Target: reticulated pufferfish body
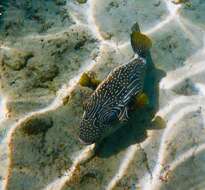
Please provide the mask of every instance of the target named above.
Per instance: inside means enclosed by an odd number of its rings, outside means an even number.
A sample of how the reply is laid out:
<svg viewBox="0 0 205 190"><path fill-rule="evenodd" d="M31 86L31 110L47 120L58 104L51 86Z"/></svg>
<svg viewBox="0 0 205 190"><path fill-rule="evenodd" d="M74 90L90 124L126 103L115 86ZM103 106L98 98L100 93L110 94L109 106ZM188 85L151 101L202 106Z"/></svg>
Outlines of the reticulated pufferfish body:
<svg viewBox="0 0 205 190"><path fill-rule="evenodd" d="M85 109L81 123L80 128L80 132L79 136L80 140L86 144L91 144L100 140L111 132L116 130L112 127L114 127L113 122L127 118L127 107L131 100L131 98L141 93L142 93L145 74L146 68L146 60L143 58L134 58L133 60L114 69L107 77L98 87L86 103Z"/></svg>
<svg viewBox="0 0 205 190"><path fill-rule="evenodd" d="M146 59L148 51L151 47L152 44L150 39L145 35L134 29L131 34L131 44L134 52L138 54L138 57L136 57L127 63L115 68L107 77L97 88L86 103L82 120L80 126L80 130L79 137L80 141L86 144L91 144L97 142L101 140L106 136L117 129L114 123L118 121L128 120L127 112L127 108L133 97L142 93L143 89L145 74L147 65L146 63Z"/></svg>

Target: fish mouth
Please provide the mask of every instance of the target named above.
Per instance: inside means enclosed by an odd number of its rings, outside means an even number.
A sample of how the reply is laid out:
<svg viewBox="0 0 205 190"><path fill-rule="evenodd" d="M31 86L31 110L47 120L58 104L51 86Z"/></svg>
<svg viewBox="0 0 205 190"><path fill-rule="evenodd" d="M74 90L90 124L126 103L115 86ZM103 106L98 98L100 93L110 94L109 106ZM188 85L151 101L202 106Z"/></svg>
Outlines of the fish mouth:
<svg viewBox="0 0 205 190"><path fill-rule="evenodd" d="M84 145L90 145L94 143L95 142L87 142L85 141L80 138L79 139L80 143Z"/></svg>

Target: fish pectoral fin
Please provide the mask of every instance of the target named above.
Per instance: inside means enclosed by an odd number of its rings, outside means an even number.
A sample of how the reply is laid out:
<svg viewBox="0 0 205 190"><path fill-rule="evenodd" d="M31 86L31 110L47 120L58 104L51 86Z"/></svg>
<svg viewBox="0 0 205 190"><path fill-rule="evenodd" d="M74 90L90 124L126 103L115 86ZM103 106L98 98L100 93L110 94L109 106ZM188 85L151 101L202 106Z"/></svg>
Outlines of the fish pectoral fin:
<svg viewBox="0 0 205 190"><path fill-rule="evenodd" d="M166 128L166 124L167 126L166 121L159 115L157 115L152 119L151 124L151 129L162 129Z"/></svg>
<svg viewBox="0 0 205 190"><path fill-rule="evenodd" d="M118 119L117 111L115 110L109 110L105 109L105 110L101 112L101 114L100 121L104 124L110 124L114 122Z"/></svg>
<svg viewBox="0 0 205 190"><path fill-rule="evenodd" d="M138 107L144 107L144 106L149 104L149 99L146 93L141 93L141 94L136 96L135 101L135 105Z"/></svg>
<svg viewBox="0 0 205 190"><path fill-rule="evenodd" d="M102 81L97 79L98 78L91 78L91 82L93 86L93 87L95 90Z"/></svg>
<svg viewBox="0 0 205 190"><path fill-rule="evenodd" d="M124 107L121 112L120 112L118 116L120 122L121 121L123 122L128 121L129 118L128 113L128 108L126 107Z"/></svg>
<svg viewBox="0 0 205 190"><path fill-rule="evenodd" d="M83 73L79 81L79 84L84 87L88 87L93 89L95 90L102 81L98 79L97 78L96 73L92 72L86 72L84 73Z"/></svg>

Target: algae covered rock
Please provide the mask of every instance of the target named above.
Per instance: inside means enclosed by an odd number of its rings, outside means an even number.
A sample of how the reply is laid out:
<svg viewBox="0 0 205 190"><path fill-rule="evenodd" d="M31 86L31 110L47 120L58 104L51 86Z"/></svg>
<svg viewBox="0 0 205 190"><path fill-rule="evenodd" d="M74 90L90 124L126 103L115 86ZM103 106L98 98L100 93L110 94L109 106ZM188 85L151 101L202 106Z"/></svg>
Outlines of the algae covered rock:
<svg viewBox="0 0 205 190"><path fill-rule="evenodd" d="M87 2L87 0L76 0L79 4L83 4Z"/></svg>
<svg viewBox="0 0 205 190"><path fill-rule="evenodd" d="M31 72L37 73L36 74L41 82L44 82L53 80L58 74L59 73L59 69L57 65L56 64L51 62L50 64L45 64L44 60L39 60L38 58L34 58L29 60L28 69Z"/></svg>
<svg viewBox="0 0 205 190"><path fill-rule="evenodd" d="M33 58L33 53L31 52L27 52L22 50L16 49L9 49L11 50L7 50L3 51L2 49L2 55L3 53L2 58L3 56L2 60L2 64L4 64L14 70L19 70L26 66L28 62L28 61L32 56Z"/></svg>
<svg viewBox="0 0 205 190"><path fill-rule="evenodd" d="M38 135L40 133L44 133L46 132L52 127L53 123L52 119L50 118L36 117L36 116L32 118L30 118L23 123L21 127L21 128L25 134L30 135Z"/></svg>
<svg viewBox="0 0 205 190"><path fill-rule="evenodd" d="M21 67L15 67L15 69L22 68L19 70L15 70L5 64L1 61L3 67L0 67L1 79L1 88L5 95L9 95L11 97L20 97L22 98L33 97L39 98L54 95L58 89L72 77L77 74L80 67L93 58L93 52L97 52L97 42L87 27L72 26L67 29L69 30L46 36L24 38L22 42L16 42L15 44L9 43L6 45L11 46L15 46L17 50L21 47L21 52L32 52L33 56L29 57L30 54L23 56L17 56L17 62L9 61L14 59L12 52L13 48L2 48L2 56L1 60L3 60L3 56L7 51L7 64L11 65L15 63L20 63Z"/></svg>
<svg viewBox="0 0 205 190"><path fill-rule="evenodd" d="M56 5L66 5L66 0L55 0Z"/></svg>
<svg viewBox="0 0 205 190"><path fill-rule="evenodd" d="M59 27L67 27L71 26L73 21L64 7L66 3L66 0L44 1L45 0L30 1L26 0L16 1L9 0L2 3L3 7L6 11L1 15L2 19L0 30L0 38L13 38L13 40L16 40L16 37L20 37L28 35L30 33L44 33L50 30L55 29Z"/></svg>

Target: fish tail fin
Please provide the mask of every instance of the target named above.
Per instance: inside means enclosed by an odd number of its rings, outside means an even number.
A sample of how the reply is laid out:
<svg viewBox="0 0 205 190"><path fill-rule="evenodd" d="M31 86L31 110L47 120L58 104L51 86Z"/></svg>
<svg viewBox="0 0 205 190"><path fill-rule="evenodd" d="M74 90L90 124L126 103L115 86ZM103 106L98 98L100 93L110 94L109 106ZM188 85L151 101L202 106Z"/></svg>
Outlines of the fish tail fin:
<svg viewBox="0 0 205 190"><path fill-rule="evenodd" d="M131 45L133 49L133 51L139 55L141 57L146 58L147 54L149 51L149 50L152 46L152 42L150 38L144 34L139 31L133 30L131 34Z"/></svg>

